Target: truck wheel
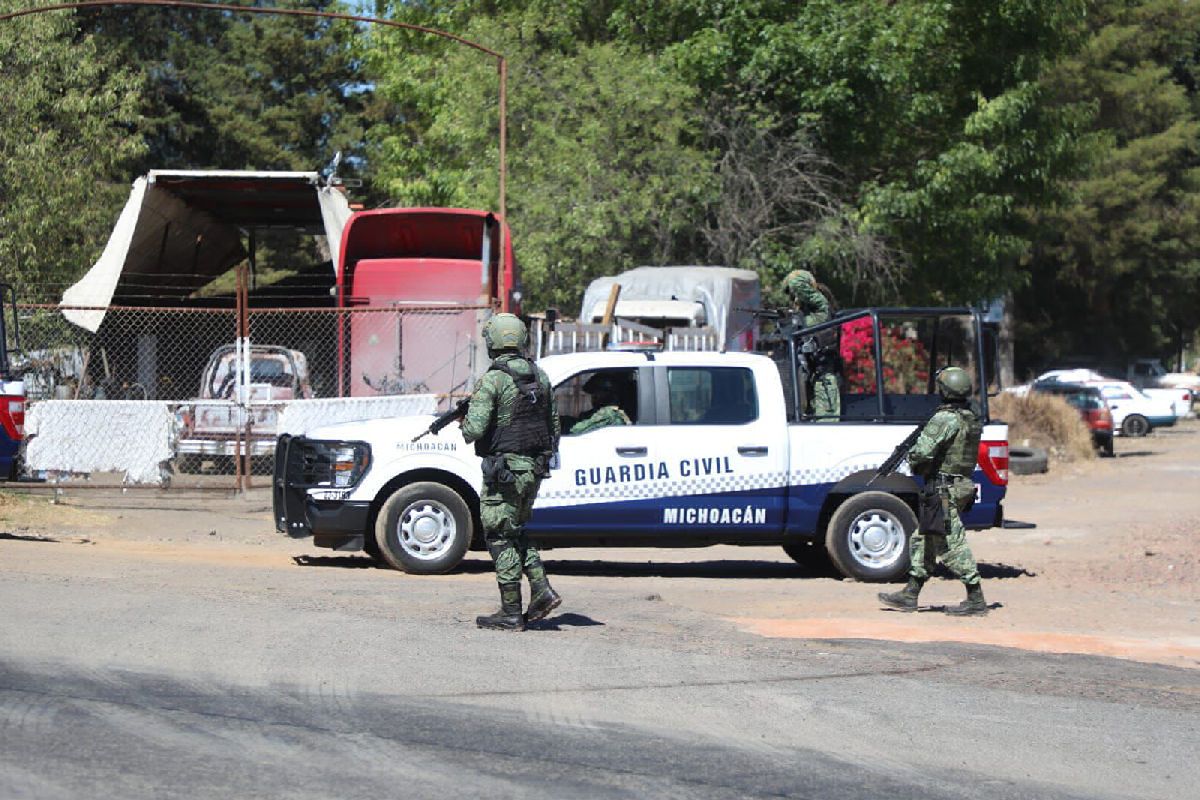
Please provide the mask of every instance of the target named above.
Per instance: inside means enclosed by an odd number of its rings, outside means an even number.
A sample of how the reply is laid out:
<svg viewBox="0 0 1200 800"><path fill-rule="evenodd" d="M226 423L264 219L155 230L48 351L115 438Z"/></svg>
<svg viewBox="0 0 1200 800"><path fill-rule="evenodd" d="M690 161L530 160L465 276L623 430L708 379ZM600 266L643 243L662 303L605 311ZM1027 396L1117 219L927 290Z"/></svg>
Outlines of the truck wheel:
<svg viewBox="0 0 1200 800"><path fill-rule="evenodd" d="M379 511L375 528L375 538L382 558L394 568L413 574L439 574L451 570L460 563L465 554L472 536L471 514L467 504L457 492L443 484L431 482L418 482L401 487L390 496Z"/></svg>
<svg viewBox="0 0 1200 800"><path fill-rule="evenodd" d="M916 517L909 505L896 496L885 492L871 491L851 496L834 512L827 527L825 547L836 568L845 576L863 581L890 582L904 575L909 567L908 542L917 525Z"/></svg>
<svg viewBox="0 0 1200 800"><path fill-rule="evenodd" d="M1139 414L1129 414L1123 422L1121 430L1126 437L1137 438L1142 437L1148 434L1151 428L1150 424L1147 418Z"/></svg>

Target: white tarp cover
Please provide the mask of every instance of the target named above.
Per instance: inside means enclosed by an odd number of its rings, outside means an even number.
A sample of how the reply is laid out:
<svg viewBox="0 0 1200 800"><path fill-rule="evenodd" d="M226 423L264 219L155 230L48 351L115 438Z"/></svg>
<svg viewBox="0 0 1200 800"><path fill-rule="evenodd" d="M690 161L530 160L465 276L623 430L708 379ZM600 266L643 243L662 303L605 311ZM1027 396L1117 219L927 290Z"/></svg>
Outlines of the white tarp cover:
<svg viewBox="0 0 1200 800"><path fill-rule="evenodd" d="M754 317L751 313L735 311L736 308L758 309L761 305L759 278L755 271L723 267L701 266L647 266L633 269L615 276L606 276L593 280L585 292L580 316L585 322L590 311L599 303L603 309L614 283L622 285L618 304L618 315L631 316L622 312L621 301L688 301L703 304L708 325L717 329L720 340L728 350L747 350L753 348Z"/></svg>
<svg viewBox="0 0 1200 800"><path fill-rule="evenodd" d="M437 405L437 396L433 394L414 394L371 397L340 398L297 400L289 402L279 416L277 433L299 435L322 426L369 419L435 414Z"/></svg>
<svg viewBox="0 0 1200 800"><path fill-rule="evenodd" d="M239 225L222 221L180 199L176 194L157 185L156 181L171 181L178 187L186 179L239 182L263 185L265 192L273 183L311 184L315 202L313 212L319 212L332 257L332 269L336 270L342 232L352 212L343 192L321 184L317 172L153 171L135 180L129 198L99 259L83 277L64 292L60 305L105 308L111 303L123 276L144 276L141 284L169 286L186 296L247 257ZM63 309L64 316L73 323L92 332L97 331L106 313L102 310L86 311ZM236 196L231 188L229 198L245 198L245 190Z"/></svg>
<svg viewBox="0 0 1200 800"><path fill-rule="evenodd" d="M168 404L153 401L45 400L31 404L26 419L27 443L25 461L28 469L80 473L115 471L124 472L127 481L135 483L161 483L165 473L160 467L174 456L175 417Z"/></svg>

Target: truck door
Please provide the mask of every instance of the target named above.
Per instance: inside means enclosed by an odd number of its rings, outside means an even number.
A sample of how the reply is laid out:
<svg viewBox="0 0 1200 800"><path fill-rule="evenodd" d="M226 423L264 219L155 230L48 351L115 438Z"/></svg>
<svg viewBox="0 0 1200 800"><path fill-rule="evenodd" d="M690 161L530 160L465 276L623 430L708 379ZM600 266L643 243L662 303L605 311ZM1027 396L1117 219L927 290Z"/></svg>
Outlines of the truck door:
<svg viewBox="0 0 1200 800"><path fill-rule="evenodd" d="M753 370L748 367L672 366L654 362L651 366L583 372L557 386L556 398L563 425L558 467L542 485L529 529L653 542L671 536L718 541L777 540L783 525L787 454L784 417L780 399L761 398ZM633 423L590 428L585 417L591 410L589 387L597 373L622 382L620 407Z"/></svg>
<svg viewBox="0 0 1200 800"><path fill-rule="evenodd" d="M557 466L542 483L528 529L602 536L625 533L644 525L653 515L643 504L658 479L656 470L637 454L646 450L641 441L654 412L652 375L647 367L625 367L583 371L560 383L554 392L562 426Z"/></svg>
<svg viewBox="0 0 1200 800"><path fill-rule="evenodd" d="M667 476L655 502L653 527L665 535L682 531L716 540L776 540L783 526L787 464L786 424L779 389L772 394L761 391L753 369L747 366L661 366L655 367L658 424L651 427L639 438L646 460L659 465Z"/></svg>

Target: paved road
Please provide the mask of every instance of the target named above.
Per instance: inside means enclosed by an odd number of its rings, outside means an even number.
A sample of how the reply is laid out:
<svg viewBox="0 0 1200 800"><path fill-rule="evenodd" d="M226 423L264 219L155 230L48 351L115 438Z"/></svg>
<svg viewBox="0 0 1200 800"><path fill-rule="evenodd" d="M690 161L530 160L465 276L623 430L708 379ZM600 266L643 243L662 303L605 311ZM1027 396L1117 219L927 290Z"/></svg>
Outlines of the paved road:
<svg viewBox="0 0 1200 800"><path fill-rule="evenodd" d="M280 560L249 548L195 553L196 546L152 550L98 546L10 534L0 538L0 737L0 797L604 797L1173 798L1189 796L1200 778L1200 671L1083 656L1041 655L984 646L763 638L645 590L640 583L581 574L564 579L565 612L522 636L476 630L470 618L495 604L494 583L480 567L440 578L413 578L344 559ZM741 587L775 583L774 564L737 576ZM707 577L715 593L728 581Z"/></svg>

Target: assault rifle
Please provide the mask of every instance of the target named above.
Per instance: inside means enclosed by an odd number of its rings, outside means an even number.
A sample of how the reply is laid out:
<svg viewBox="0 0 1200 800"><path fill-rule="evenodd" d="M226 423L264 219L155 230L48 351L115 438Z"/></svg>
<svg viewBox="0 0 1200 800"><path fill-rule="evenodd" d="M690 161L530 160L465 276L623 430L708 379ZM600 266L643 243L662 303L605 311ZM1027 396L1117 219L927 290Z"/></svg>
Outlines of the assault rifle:
<svg viewBox="0 0 1200 800"><path fill-rule="evenodd" d="M875 474L866 484L868 488L877 480L893 473L907 456L912 447L916 444L917 440L932 414L921 423L903 440L897 445L891 454L877 469Z"/></svg>
<svg viewBox="0 0 1200 800"><path fill-rule="evenodd" d="M443 429L452 423L465 417L469 404L469 398L462 398L448 411L436 418L425 431L410 440L414 443L430 434L437 435Z"/></svg>

